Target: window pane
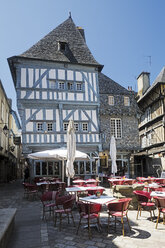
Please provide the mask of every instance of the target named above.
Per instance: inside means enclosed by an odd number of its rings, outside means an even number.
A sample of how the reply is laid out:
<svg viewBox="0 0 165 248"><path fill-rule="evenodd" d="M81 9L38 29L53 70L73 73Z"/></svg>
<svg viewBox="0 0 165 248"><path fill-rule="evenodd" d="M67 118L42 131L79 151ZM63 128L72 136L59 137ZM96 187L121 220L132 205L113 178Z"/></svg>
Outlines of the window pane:
<svg viewBox="0 0 165 248"><path fill-rule="evenodd" d="M59 164L59 162L54 162L54 175L60 175Z"/></svg>
<svg viewBox="0 0 165 248"><path fill-rule="evenodd" d="M90 162L88 162L90 161L86 162L86 174L91 174L90 166Z"/></svg>
<svg viewBox="0 0 165 248"><path fill-rule="evenodd" d="M83 131L88 131L88 123L82 123L82 127Z"/></svg>
<svg viewBox="0 0 165 248"><path fill-rule="evenodd" d="M77 83L76 86L77 90L81 91L82 89L82 84L81 83Z"/></svg>
<svg viewBox="0 0 165 248"><path fill-rule="evenodd" d="M47 131L52 131L53 130L53 126L52 123L47 123Z"/></svg>
<svg viewBox="0 0 165 248"><path fill-rule="evenodd" d="M49 80L49 88L54 89L56 88L56 82L53 80Z"/></svg>
<svg viewBox="0 0 165 248"><path fill-rule="evenodd" d="M69 82L68 82L67 86L68 84L68 90L73 90L73 83Z"/></svg>
<svg viewBox="0 0 165 248"><path fill-rule="evenodd" d="M94 160L92 163L92 174L96 174L96 162Z"/></svg>
<svg viewBox="0 0 165 248"><path fill-rule="evenodd" d="M48 162L48 175L53 175L53 162Z"/></svg>
<svg viewBox="0 0 165 248"><path fill-rule="evenodd" d="M37 130L39 131L43 131L43 124L41 123L37 123Z"/></svg>
<svg viewBox="0 0 165 248"><path fill-rule="evenodd" d="M108 96L108 101L109 105L114 105L114 97L112 96Z"/></svg>
<svg viewBox="0 0 165 248"><path fill-rule="evenodd" d="M46 162L42 162L42 175L47 175L47 163Z"/></svg>
<svg viewBox="0 0 165 248"><path fill-rule="evenodd" d="M110 126L111 130L111 136L112 134L115 138L116 137L115 130L115 119L111 119L111 125L110 123L111 127Z"/></svg>
<svg viewBox="0 0 165 248"><path fill-rule="evenodd" d="M130 106L130 101L129 97L124 97L124 105L126 106Z"/></svg>
<svg viewBox="0 0 165 248"><path fill-rule="evenodd" d="M80 161L80 174L85 174L84 171L84 162L82 161Z"/></svg>
<svg viewBox="0 0 165 248"><path fill-rule="evenodd" d="M75 132L76 131L80 130L79 129L79 127L78 123L74 123Z"/></svg>
<svg viewBox="0 0 165 248"><path fill-rule="evenodd" d="M70 124L66 123L63 123L63 130L66 131L67 131L68 125Z"/></svg>
<svg viewBox="0 0 165 248"><path fill-rule="evenodd" d="M40 175L41 174L40 169L40 162L36 162L35 166L36 168L36 175Z"/></svg>
<svg viewBox="0 0 165 248"><path fill-rule="evenodd" d="M65 89L65 85L64 82L59 82L59 89L65 90L63 89Z"/></svg>
<svg viewBox="0 0 165 248"><path fill-rule="evenodd" d="M78 171L78 162L74 162L74 165L75 175L79 174Z"/></svg>

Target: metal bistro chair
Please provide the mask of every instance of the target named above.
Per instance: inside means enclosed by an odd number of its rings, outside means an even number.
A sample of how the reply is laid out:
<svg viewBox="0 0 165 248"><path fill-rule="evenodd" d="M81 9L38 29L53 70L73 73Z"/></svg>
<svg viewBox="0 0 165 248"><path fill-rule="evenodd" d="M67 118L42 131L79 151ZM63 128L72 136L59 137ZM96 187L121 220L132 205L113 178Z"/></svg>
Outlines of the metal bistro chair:
<svg viewBox="0 0 165 248"><path fill-rule="evenodd" d="M54 209L57 205L56 204L56 199L58 195L58 192L56 191L48 191L44 193L43 193L41 197L40 198L40 199L42 203L43 211L43 215L42 219L45 219L46 221L46 214L48 211L50 217L52 213L54 217Z"/></svg>
<svg viewBox="0 0 165 248"><path fill-rule="evenodd" d="M77 204L79 211L80 217L79 224L77 229L77 233L78 235L79 227L80 229L82 219L86 220L88 224L88 233L90 239L91 237L91 227L90 229L91 220L97 219L97 222L96 222L100 231L100 216L101 208L102 208L101 204L91 203L82 202L78 202ZM93 221L92 222L93 224Z"/></svg>
<svg viewBox="0 0 165 248"><path fill-rule="evenodd" d="M141 210L145 210L150 212L151 222L152 220L152 211L153 209L153 213L155 216L153 207L155 207L155 203L150 201L152 200L151 199L150 192L142 191L133 191L133 192L136 196L138 203L138 207L137 218L136 218L138 221L138 216L140 211L140 217L141 215Z"/></svg>
<svg viewBox="0 0 165 248"><path fill-rule="evenodd" d="M124 219L122 218L126 217L128 224L128 225L131 231L130 223L129 225L129 220L127 215L129 204L132 199L130 198L125 198L123 199L118 200L118 202L110 202L108 205L108 231L109 233L110 217L110 216L115 217L115 231L116 229L116 224L117 218L121 218L122 228L122 232L124 237Z"/></svg>
<svg viewBox="0 0 165 248"><path fill-rule="evenodd" d="M62 222L62 218L64 217L68 217L68 225L69 223L69 215L71 216L73 223L74 227L75 225L74 218L72 213L72 209L75 201L75 197L71 196L71 198L70 199L63 202L62 204L62 208L56 209L55 208L54 215L55 213L54 218L54 226L56 226L58 215L59 217L59 222L60 220L59 229L61 231Z"/></svg>
<svg viewBox="0 0 165 248"><path fill-rule="evenodd" d="M156 199L156 204L158 208L158 215L156 223L156 228L155 226L156 230L159 222L161 212L163 215L163 223L165 226L165 198L163 197L154 197L155 201Z"/></svg>

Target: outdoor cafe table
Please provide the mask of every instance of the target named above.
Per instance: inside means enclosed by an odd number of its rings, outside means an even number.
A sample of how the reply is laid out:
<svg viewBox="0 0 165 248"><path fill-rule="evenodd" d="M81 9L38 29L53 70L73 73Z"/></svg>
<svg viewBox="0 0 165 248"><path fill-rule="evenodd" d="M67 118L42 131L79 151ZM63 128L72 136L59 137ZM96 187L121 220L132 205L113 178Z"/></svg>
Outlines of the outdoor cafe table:
<svg viewBox="0 0 165 248"><path fill-rule="evenodd" d="M154 198L155 197L157 196L162 197L164 198L165 196L165 192L157 191L152 191L150 195L150 196Z"/></svg>
<svg viewBox="0 0 165 248"><path fill-rule="evenodd" d="M130 185L132 183L133 185L134 179L124 178L118 179L114 178L116 179L113 178L112 179L108 179L108 180L112 185L114 181L115 182L127 183L128 182L129 183L130 181Z"/></svg>
<svg viewBox="0 0 165 248"><path fill-rule="evenodd" d="M97 195L92 195L90 196L84 197L80 197L79 200L82 201L88 202L91 203L95 203L103 205L106 205L110 202L114 200L116 200L116 198L112 196L102 195L99 197L95 196Z"/></svg>
<svg viewBox="0 0 165 248"><path fill-rule="evenodd" d="M79 192L81 192L90 191L88 190L92 191L93 189L93 191L101 189L104 189L105 191L105 188L100 186L91 187L77 186L75 187L66 187L66 189L64 189L68 192L76 193L76 200L77 198L77 193Z"/></svg>

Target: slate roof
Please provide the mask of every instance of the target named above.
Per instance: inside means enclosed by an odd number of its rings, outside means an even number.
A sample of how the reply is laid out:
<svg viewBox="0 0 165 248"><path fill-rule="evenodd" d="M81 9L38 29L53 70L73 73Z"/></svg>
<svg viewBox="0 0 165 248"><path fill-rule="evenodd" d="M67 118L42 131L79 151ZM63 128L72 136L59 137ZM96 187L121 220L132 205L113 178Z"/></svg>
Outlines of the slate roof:
<svg viewBox="0 0 165 248"><path fill-rule="evenodd" d="M118 95L123 94L129 94L130 92L126 89L108 77L102 73L101 72L98 74L99 84L99 90L100 94L114 94Z"/></svg>
<svg viewBox="0 0 165 248"><path fill-rule="evenodd" d="M157 77L154 81L153 83L147 90L143 95L138 101L138 102L144 98L154 87L156 87L157 84L161 83L165 83L165 66L164 66L161 71Z"/></svg>
<svg viewBox="0 0 165 248"><path fill-rule="evenodd" d="M80 64L93 65L98 66L101 70L103 66L98 63L95 59L87 46L84 38L83 37L83 33L75 25L71 17L69 17L69 18L53 30L48 34L29 49L20 55L18 56L21 57L34 59L51 60L49 61L64 62ZM60 42L65 42L67 43L66 50L61 52L58 48L58 43Z"/></svg>

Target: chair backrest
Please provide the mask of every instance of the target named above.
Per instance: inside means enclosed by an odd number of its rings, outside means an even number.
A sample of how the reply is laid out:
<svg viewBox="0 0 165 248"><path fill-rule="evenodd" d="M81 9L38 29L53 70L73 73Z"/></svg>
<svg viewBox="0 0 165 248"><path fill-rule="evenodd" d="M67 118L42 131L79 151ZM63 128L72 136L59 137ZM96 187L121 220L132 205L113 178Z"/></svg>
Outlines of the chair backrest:
<svg viewBox="0 0 165 248"><path fill-rule="evenodd" d="M72 197L72 195L67 195L61 196L57 195L56 200L56 205L63 205L64 202L71 199Z"/></svg>
<svg viewBox="0 0 165 248"><path fill-rule="evenodd" d="M128 209L130 201L133 199L130 198L122 198L124 199L120 199L116 202L110 202L108 205L108 207L109 211L113 211L118 212L126 211Z"/></svg>
<svg viewBox="0 0 165 248"><path fill-rule="evenodd" d="M74 201L76 201L72 198L68 200L63 203L63 208L66 209L72 209L73 207Z"/></svg>
<svg viewBox="0 0 165 248"><path fill-rule="evenodd" d="M143 202L149 202L147 201L151 199L150 192L144 191L140 191L136 190L138 191L133 191L133 192L137 197L138 201Z"/></svg>
<svg viewBox="0 0 165 248"><path fill-rule="evenodd" d="M157 197L159 196L153 198L156 199L156 204L158 207L159 208L165 208L165 198L163 197Z"/></svg>
<svg viewBox="0 0 165 248"><path fill-rule="evenodd" d="M95 214L93 213L98 214L100 212L102 207L101 204L91 203L78 202L77 204L78 206L79 211L80 215L82 213L90 215L88 214Z"/></svg>
<svg viewBox="0 0 165 248"><path fill-rule="evenodd" d="M58 193L60 192L56 191L46 191L48 192L44 192L41 197L42 198L40 198L42 202L47 201L57 200L55 199L58 197Z"/></svg>

